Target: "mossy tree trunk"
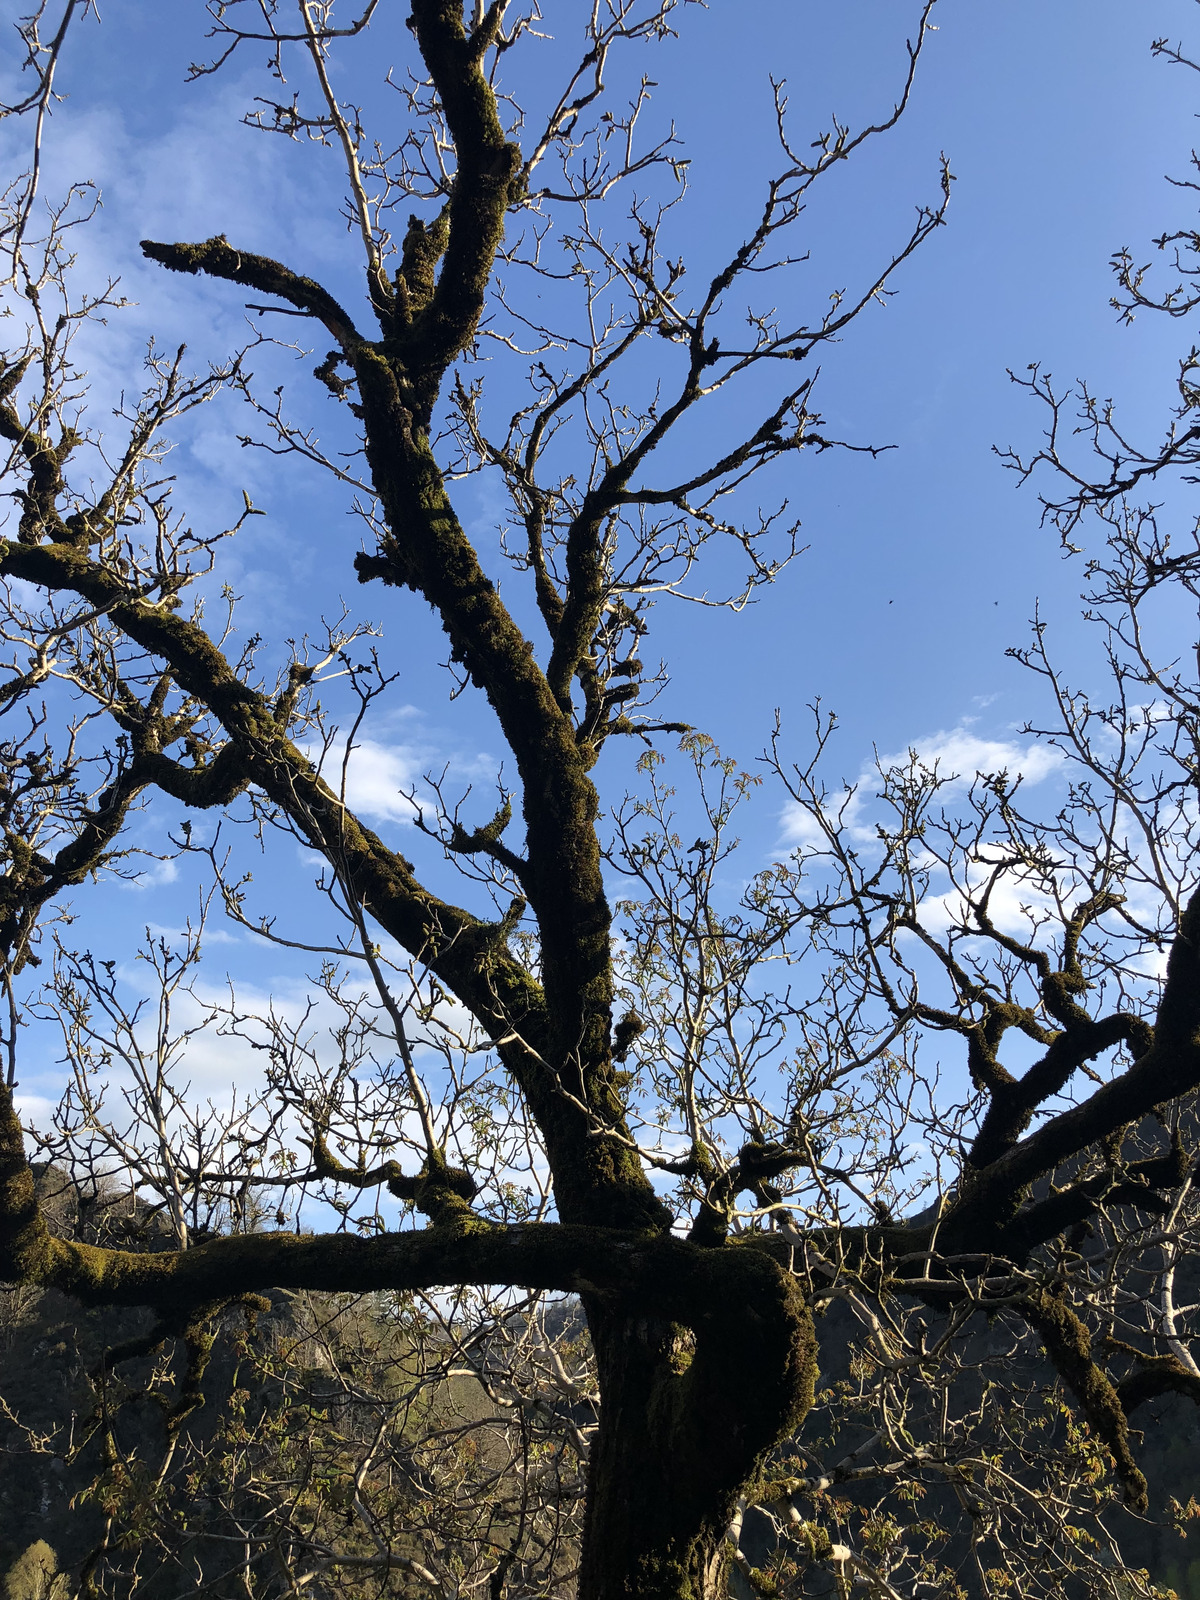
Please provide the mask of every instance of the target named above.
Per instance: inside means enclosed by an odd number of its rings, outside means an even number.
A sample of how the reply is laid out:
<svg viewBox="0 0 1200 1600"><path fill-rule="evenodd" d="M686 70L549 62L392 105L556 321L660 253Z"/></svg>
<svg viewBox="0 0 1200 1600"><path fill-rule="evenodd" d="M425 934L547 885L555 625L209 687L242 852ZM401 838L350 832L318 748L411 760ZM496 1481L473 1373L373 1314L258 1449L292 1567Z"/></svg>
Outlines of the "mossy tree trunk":
<svg viewBox="0 0 1200 1600"><path fill-rule="evenodd" d="M718 1251L704 1275L710 1286L708 1308L689 1325L602 1304L588 1304L589 1324L597 1354L603 1408L590 1462L588 1506L579 1594L585 1600L724 1600L730 1555L728 1538L739 1498L754 1477L767 1451L798 1426L812 1403L816 1366L813 1327L799 1293L762 1258L748 1263L740 1250Z"/></svg>

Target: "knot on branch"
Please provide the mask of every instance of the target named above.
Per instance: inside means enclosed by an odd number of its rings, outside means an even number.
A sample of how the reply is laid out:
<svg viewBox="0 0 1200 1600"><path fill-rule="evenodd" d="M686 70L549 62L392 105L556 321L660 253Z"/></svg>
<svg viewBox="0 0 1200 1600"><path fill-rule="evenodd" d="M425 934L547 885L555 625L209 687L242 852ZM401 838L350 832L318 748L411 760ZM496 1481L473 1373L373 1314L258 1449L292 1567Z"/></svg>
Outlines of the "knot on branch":
<svg viewBox="0 0 1200 1600"><path fill-rule="evenodd" d="M388 1180L388 1190L398 1198L410 1201L436 1225L461 1227L480 1221L471 1209L470 1203L478 1192L478 1186L469 1172L446 1162L443 1152L439 1151L426 1160L420 1173L414 1177L398 1174Z"/></svg>
<svg viewBox="0 0 1200 1600"><path fill-rule="evenodd" d="M452 825L448 846L451 851L464 854L474 854L483 851L491 851L500 841L512 818L512 803L506 798L491 820L486 824L468 833L456 820Z"/></svg>
<svg viewBox="0 0 1200 1600"><path fill-rule="evenodd" d="M401 264L395 275L397 303L397 320L403 327L423 311L433 297L436 286L436 270L449 242L449 211L444 210L429 226L417 215L410 216L401 251Z"/></svg>
<svg viewBox="0 0 1200 1600"><path fill-rule="evenodd" d="M388 540L384 552L374 554L361 551L354 556L354 568L359 583L364 584L377 580L394 587L408 587L416 589L417 581L410 564L393 541Z"/></svg>
<svg viewBox="0 0 1200 1600"><path fill-rule="evenodd" d="M353 388L353 379L343 379L338 373L337 369L346 359L343 351L336 349L329 352L323 362L313 369L313 376L326 387L336 399L343 400L348 392Z"/></svg>
<svg viewBox="0 0 1200 1600"><path fill-rule="evenodd" d="M772 1141L751 1140L746 1142L739 1151L738 1164L741 1175L749 1181L778 1176L802 1159L803 1153L795 1147Z"/></svg>
<svg viewBox="0 0 1200 1600"><path fill-rule="evenodd" d="M624 1063L633 1044L647 1029L647 1023L634 1011L630 1010L618 1021L613 1033L611 1056L614 1063Z"/></svg>

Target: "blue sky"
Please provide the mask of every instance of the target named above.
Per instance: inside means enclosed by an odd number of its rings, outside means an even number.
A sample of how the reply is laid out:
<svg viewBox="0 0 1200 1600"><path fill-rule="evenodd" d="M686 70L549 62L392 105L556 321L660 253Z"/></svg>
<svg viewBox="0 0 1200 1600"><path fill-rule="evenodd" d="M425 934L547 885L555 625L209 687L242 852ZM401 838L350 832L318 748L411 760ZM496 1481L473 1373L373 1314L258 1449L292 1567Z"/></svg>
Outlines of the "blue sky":
<svg viewBox="0 0 1200 1600"><path fill-rule="evenodd" d="M746 764L763 749L777 705L797 755L803 755L814 697L840 713L839 770L854 775L871 753L937 743L969 763L976 741L1006 747L1037 704L1034 687L1005 656L1040 601L1063 657L1088 672L1077 600L1083 574L1040 525L1036 497L1002 470L992 447L1034 448L1042 418L1004 374L1038 360L1065 382L1086 375L1100 393L1117 395L1132 430L1153 435L1169 403L1180 329L1146 317L1123 329L1109 307L1111 252L1126 244L1149 260L1151 237L1187 218L1187 195L1163 180L1183 168L1194 136L1195 77L1150 59L1151 38L1195 36L1200 19L1189 0L941 0L911 109L900 127L827 185L800 226L808 259L784 291L810 308L872 269L936 193L939 152L946 151L956 178L948 223L900 273L887 308L872 308L823 359L818 404L833 434L894 449L876 459L832 453L788 463L782 487L802 521L807 552L743 615L663 605L649 654L666 656L673 676L662 710L701 726ZM341 190L333 156L250 133L238 118L265 81L250 55L220 76L185 86L186 63L203 54L204 7L195 0L114 0L70 44L49 136L46 192L80 177L99 183L105 207L79 252L88 271L118 274L133 305L88 340L98 419L135 377L144 339L188 343L197 361L221 355L245 332L240 298L225 286L169 276L140 259L138 238L199 239L217 232L320 278L349 301L359 294L353 241L332 218ZM244 627L295 634L344 596L383 622L399 682L394 711L371 728L359 785L371 818L405 848L405 810L394 791L442 765L486 790L501 750L485 707L469 695L449 704L440 634L412 597L357 589L349 565L359 538L341 493L312 473L284 471L235 443L246 419L223 400L181 435L174 459L180 504L198 524L226 525L247 490L264 512L232 551L227 575L244 599ZM836 115L854 125L891 107L918 7L903 0L715 0L681 14L682 38L627 68L655 77L655 115L673 119L691 160L689 197L676 222L678 243L703 265L751 219L772 161L770 77L787 78L792 131L802 147ZM145 925L177 928L195 892L183 867L100 897L82 892L74 940L126 959ZM230 933L210 951L214 983L230 965L263 991L298 992L302 970ZM401 111L378 83L393 51L409 47L398 7L383 6L380 26L348 52L376 84L363 92L385 118ZM294 849L284 844L254 868L268 905L298 919L308 911ZM762 791L748 826L749 871L784 840L780 795ZM486 551L494 545L494 500L485 482L464 485L459 509ZM46 1093L54 1072L38 1044L24 1082L29 1094ZM148 845L162 838L170 812L158 805L138 825ZM718 413L691 442L718 448L727 417ZM601 764L600 782L622 786L621 755ZM570 20L567 0L550 0L547 26ZM5 164L19 160L19 139L6 129ZM288 382L311 368L277 360Z"/></svg>

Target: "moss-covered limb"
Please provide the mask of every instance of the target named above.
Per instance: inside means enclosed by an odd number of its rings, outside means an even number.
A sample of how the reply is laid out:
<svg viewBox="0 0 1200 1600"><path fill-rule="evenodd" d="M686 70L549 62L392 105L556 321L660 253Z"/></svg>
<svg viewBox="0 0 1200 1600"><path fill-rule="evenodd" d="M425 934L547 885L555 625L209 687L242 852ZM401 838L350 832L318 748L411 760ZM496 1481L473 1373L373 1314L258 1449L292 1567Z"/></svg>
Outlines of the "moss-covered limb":
<svg viewBox="0 0 1200 1600"><path fill-rule="evenodd" d="M128 1361L141 1359L158 1351L172 1333L171 1327L162 1321L156 1321L154 1325L146 1334L128 1339L105 1350L100 1361L89 1371L89 1377L95 1381L109 1374L118 1366Z"/></svg>
<svg viewBox="0 0 1200 1600"><path fill-rule="evenodd" d="M1022 1208L996 1238L999 1252L1021 1262L1038 1246L1095 1215L1101 1206L1108 1208L1128 1206L1165 1216L1172 1206L1162 1191L1173 1192L1183 1181L1192 1162L1178 1143L1168 1154L1136 1162L1117 1170L1108 1170L1068 1186Z"/></svg>
<svg viewBox="0 0 1200 1600"><path fill-rule="evenodd" d="M1200 1086L1200 890L1190 898L1168 958L1166 978L1149 1046L1128 1069L1101 1087L1080 1104L1053 1117L983 1169L967 1169L962 1197L946 1220L942 1241L951 1249L954 1240L978 1243L982 1231L1010 1221L1017 1200L1032 1183L1075 1155L1154 1110Z"/></svg>
<svg viewBox="0 0 1200 1600"><path fill-rule="evenodd" d="M392 366L375 352L362 351L357 364L366 428L366 454L392 530L376 555L360 558L356 564L362 581L376 579L417 590L439 613L455 656L489 700L517 760L527 789L549 784L574 791L560 802L570 810L595 806L594 792L575 747L570 723L549 688L531 644L508 611L459 522L428 440L415 429Z"/></svg>
<svg viewBox="0 0 1200 1600"><path fill-rule="evenodd" d="M372 1168L350 1166L333 1155L328 1146L325 1130L316 1126L305 1140L311 1148L313 1172L319 1177L359 1189L405 1184L411 1181L404 1172L401 1164L393 1159L388 1159ZM398 1187L393 1192L402 1194Z"/></svg>
<svg viewBox="0 0 1200 1600"><path fill-rule="evenodd" d="M50 1235L37 1200L34 1176L25 1154L23 1134L9 1087L0 1086L0 1281L36 1285L48 1282L47 1274L57 1269L56 1241Z"/></svg>
<svg viewBox="0 0 1200 1600"><path fill-rule="evenodd" d="M1067 1032L1092 1026L1092 1020L1078 999L1089 987L1079 956L1079 942L1086 929L1107 911L1122 903L1122 897L1108 892L1098 893L1081 902L1064 922L1062 951L1057 965L1048 950L1024 942L996 925L989 912L989 890L973 905L973 916L978 927L993 943L1025 965L1035 977L1039 995L1047 1013ZM1053 1073L1053 1066L1040 1062L1026 1076Z"/></svg>
<svg viewBox="0 0 1200 1600"><path fill-rule="evenodd" d="M1013 1203L1004 1217L992 1216L985 1224L975 1221L968 1230L961 1222L962 1210L952 1197L947 1199L936 1222L924 1214L914 1222L893 1222L800 1232L790 1228L770 1233L749 1233L739 1238L739 1247L759 1250L804 1275L806 1259L832 1261L878 1285L886 1284L899 1293L923 1294L922 1285L931 1275L940 1281L933 1304L946 1302L945 1270L937 1261L950 1259L959 1278L975 1262L979 1272L1003 1271L1005 1263L1021 1265L1038 1246L1096 1215L1102 1208L1131 1207L1153 1214L1165 1214L1170 1208L1169 1196L1183 1182L1194 1159L1178 1139L1167 1153L1109 1169L1069 1185L1039 1200Z"/></svg>
<svg viewBox="0 0 1200 1600"><path fill-rule="evenodd" d="M527 864L524 859L504 845L502 836L511 821L512 813L511 802L506 798L489 823L468 832L456 820L452 823L450 837L444 842L451 852L469 855L484 853L507 868L519 881L523 880Z"/></svg>
<svg viewBox="0 0 1200 1600"><path fill-rule="evenodd" d="M210 763L188 767L169 759L157 747L164 728L172 738L189 727L188 719L163 719L162 706L171 679L165 673L149 707L136 706L137 721L126 715L118 719L133 736L134 753L99 794L90 808L63 815L64 830L75 835L50 856L31 847L23 836L21 815L12 812L5 824L6 870L0 878L0 958L21 970L42 910L64 890L79 884L120 853L116 845L129 813L147 788L154 785L191 805L206 806L228 803L247 782L236 748L228 744Z"/></svg>
<svg viewBox="0 0 1200 1600"><path fill-rule="evenodd" d="M1191 1399L1200 1406L1200 1378L1190 1371L1173 1355L1146 1355L1140 1352L1129 1351L1138 1361L1137 1369L1116 1383L1116 1394L1127 1417L1139 1406L1167 1394L1178 1394Z"/></svg>
<svg viewBox="0 0 1200 1600"><path fill-rule="evenodd" d="M179 686L218 718L234 746L211 779L216 785L242 780L232 769L242 762L244 775L290 814L318 850L341 865L375 916L407 949L428 960L467 1006L497 1031L511 1024L510 1007L536 1035L538 991L518 964L501 951L490 951L486 973L474 957L487 940L487 925L466 911L435 898L417 882L407 862L361 826L278 725L267 698L240 679L221 652L197 624L130 595L119 576L83 552L67 546L2 546L0 573L20 577L52 591L74 592L106 610L112 622L139 646L168 663ZM174 763L167 767L148 759L147 771L161 777L184 798L196 796L205 779Z"/></svg>
<svg viewBox="0 0 1200 1600"><path fill-rule="evenodd" d="M359 352L358 365L368 460L392 530L375 556L359 559L360 576L411 586L424 596L441 616L455 655L487 695L518 765L522 786L528 862L521 879L539 926L547 1023L545 1056L563 1076L568 1093L588 1108L591 1118L625 1132L611 1067L611 916L604 888L595 822L599 803L570 721L552 695L529 642L507 611L456 517L428 441L414 431L391 366L369 352ZM575 1220L619 1220L610 1206L624 1207L624 1221L663 1225L669 1221L624 1138L599 1141L584 1133L567 1164L554 1163L566 1184L557 1191L562 1214ZM534 1108L551 1147L574 1124L565 1099L558 1107Z"/></svg>
<svg viewBox="0 0 1200 1600"><path fill-rule="evenodd" d="M143 780L187 805L201 810L228 805L248 787L249 776L241 751L233 742L224 745L211 760L186 765L159 752L147 752L139 757L136 764L137 773Z"/></svg>
<svg viewBox="0 0 1200 1600"><path fill-rule="evenodd" d="M336 1158L329 1149L324 1130L316 1127L309 1138L315 1174L340 1184L360 1189L385 1186L398 1198L413 1202L418 1210L437 1223L453 1222L468 1226L478 1220L470 1210L470 1202L479 1191L469 1172L448 1164L441 1149L427 1157L419 1174L406 1174L397 1160L389 1159L372 1168L352 1167Z"/></svg>
<svg viewBox="0 0 1200 1600"><path fill-rule="evenodd" d="M554 498L536 482L536 469L548 432L552 432L555 420L573 402L590 389L594 389L617 362L621 360L644 333L643 325L636 322L599 357L583 367L571 381L564 383L534 417L521 458L515 458L496 448L476 429L478 443L494 463L502 467L518 502L523 508L529 562L534 578L536 599L552 644L556 641L564 619L565 605L547 564L544 540L547 514ZM571 714L571 677L563 684L561 670L553 674L553 691L566 716ZM465 412L473 418L474 402L461 386L458 393ZM587 658L580 658L580 669Z"/></svg>
<svg viewBox="0 0 1200 1600"><path fill-rule="evenodd" d="M1005 1074L1006 1079L988 1083L990 1103L968 1157L974 1167L986 1167L1012 1148L1028 1128L1039 1106L1059 1093L1079 1068L1119 1044L1126 1044L1137 1054L1143 1054L1152 1042L1152 1032L1141 1017L1120 1013L1094 1020L1081 1011L1052 1041L1045 1054L1018 1079Z"/></svg>
<svg viewBox="0 0 1200 1600"><path fill-rule="evenodd" d="M446 370L475 336L521 163L520 148L506 139L491 85L484 69L484 55L498 28L501 10L494 6L472 36L466 34L460 0L413 0L411 22L420 52L436 88L454 144L456 167L439 244L444 250L436 285L404 341L403 352L419 415L427 420Z"/></svg>
<svg viewBox="0 0 1200 1600"><path fill-rule="evenodd" d="M590 653L606 595L605 576L601 554L603 531L610 509L601 492L591 491L568 529L566 544L566 593L546 674L552 690L560 704L570 705L571 683Z"/></svg>
<svg viewBox="0 0 1200 1600"><path fill-rule="evenodd" d="M1010 1218L966 1234L960 1227L954 1202L948 1198L937 1221L924 1214L914 1222L895 1222L800 1231L789 1226L773 1232L748 1232L738 1237L736 1247L765 1254L806 1280L826 1281L831 1263L875 1288L914 1296L940 1307L959 1299L972 1275L995 1275L1024 1264L1036 1248L1095 1216L1101 1210L1128 1207L1163 1216L1171 1209L1171 1196L1186 1177L1194 1159L1177 1141L1168 1153L1100 1172L1040 1199L1014 1207Z"/></svg>
<svg viewBox="0 0 1200 1600"><path fill-rule="evenodd" d="M343 348L348 349L360 343L361 338L350 316L320 284L268 258L235 249L223 235L198 243L166 243L147 240L140 241L143 255L174 271L192 274L205 273L282 299L294 308L319 319Z"/></svg>
<svg viewBox="0 0 1200 1600"><path fill-rule="evenodd" d="M382 927L409 951L426 962L495 1037L508 1039L504 1058L546 1129L552 1159L569 1195L573 1183L586 1184L590 1163L607 1159L590 1135L589 1119L561 1096L557 1078L544 1064L551 1058L542 988L493 936L492 926L429 893L416 879L408 863L362 826L280 728L268 699L241 680L201 627L174 613L129 596L121 578L83 551L67 545L3 546L0 572L21 577L54 592L73 591L106 610L111 622L141 647L168 663L179 686L220 721L230 740L230 751L202 774L147 754L144 771L182 799L201 804L219 801L223 785L251 781L285 810L314 846L336 865ZM64 867L82 876L90 860L76 850ZM118 813L110 806L96 820L95 830L115 827Z"/></svg>
<svg viewBox="0 0 1200 1600"><path fill-rule="evenodd" d="M0 1090L0 1280L52 1288L92 1305L145 1305L156 1311L169 1328L187 1327L209 1305L273 1288L353 1293L460 1285L500 1285L578 1293L692 1326L698 1337L731 1338L751 1292L773 1305L790 1305L795 1286L770 1262L734 1251L706 1252L663 1234L550 1223L500 1228L463 1216L422 1230L363 1238L341 1234L303 1236L287 1233L226 1236L185 1252L135 1252L84 1245L52 1236L39 1213L10 1095ZM788 1336L776 1354L789 1375L797 1358ZM715 1354L704 1381L720 1382ZM714 1284L724 1286L712 1303Z"/></svg>
<svg viewBox="0 0 1200 1600"><path fill-rule="evenodd" d="M437 269L448 240L449 220L448 208L444 206L438 217L429 225L415 215L410 217L401 248L401 263L395 278L395 304L393 310L393 341L397 342L411 329L413 321L428 305L436 288Z"/></svg>
<svg viewBox="0 0 1200 1600"><path fill-rule="evenodd" d="M165 1421L168 1438L177 1433L188 1418L204 1405L203 1378L210 1362L216 1339L215 1320L229 1304L229 1299L223 1297L196 1308L178 1332L185 1356L184 1370L177 1383L175 1399L166 1414Z"/></svg>
<svg viewBox="0 0 1200 1600"><path fill-rule="evenodd" d="M595 814L595 795L574 742L570 721L551 691L530 643L507 609L461 525L446 490L441 470L427 440L413 428L391 365L365 351L357 363L366 429L366 454L393 533L384 538L377 555L360 557L356 563L361 580L379 579L418 591L439 613L455 657L488 698L517 761L528 798L542 788L568 791L555 802L569 814L582 808Z"/></svg>
<svg viewBox="0 0 1200 1600"><path fill-rule="evenodd" d="M42 537L61 538L69 536L69 530L58 511L58 502L65 489L62 473L63 465L78 442L78 435L64 429L57 446L48 436L22 421L14 405L7 398L26 371L25 363L18 363L4 373L5 380L12 380L0 405L0 436L17 445L24 458L28 477L26 488L14 492L22 510L19 526L19 538L24 542L32 542Z"/></svg>
<svg viewBox="0 0 1200 1600"><path fill-rule="evenodd" d="M0 958L18 972L28 958L33 935L43 909L65 889L79 884L113 858L114 846L129 813L150 780L134 763L116 777L97 798L96 806L86 813L73 838L50 857L31 848L15 831L8 831L5 838L6 870L0 877Z"/></svg>
<svg viewBox="0 0 1200 1600"><path fill-rule="evenodd" d="M0 436L14 438L10 432L12 412L4 413L3 407L22 381L33 362L33 356L30 352L12 362L7 361L4 354L0 352Z"/></svg>
<svg viewBox="0 0 1200 1600"><path fill-rule="evenodd" d="M675 402L666 408L632 450L611 465L599 483L587 493L566 534L566 593L556 628L546 677L559 703L569 706L572 680L581 673L586 679L586 666L608 593L602 553L605 527L614 511L626 501L627 487L636 470L701 394L700 371L694 352L692 367Z"/></svg>
<svg viewBox="0 0 1200 1600"><path fill-rule="evenodd" d="M1043 1290L1016 1300L1013 1305L1035 1331L1060 1376L1077 1399L1093 1432L1111 1453L1127 1500L1138 1511L1145 1511L1147 1503L1147 1482L1133 1459L1125 1409L1114 1385L1094 1358L1089 1332L1064 1299Z"/></svg>

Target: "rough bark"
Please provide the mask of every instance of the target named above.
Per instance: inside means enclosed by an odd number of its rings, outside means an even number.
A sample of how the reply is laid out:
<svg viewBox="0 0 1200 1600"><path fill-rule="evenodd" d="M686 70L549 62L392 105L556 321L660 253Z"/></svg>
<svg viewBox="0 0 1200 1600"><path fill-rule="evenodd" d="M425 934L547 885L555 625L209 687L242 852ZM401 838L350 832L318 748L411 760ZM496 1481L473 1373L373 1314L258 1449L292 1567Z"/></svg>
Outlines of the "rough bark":
<svg viewBox="0 0 1200 1600"><path fill-rule="evenodd" d="M806 1305L794 1280L755 1251L730 1246L704 1253L680 1303L680 1320L664 1320L633 1306L586 1302L605 1404L589 1467L590 1485L579 1600L716 1600L724 1595L728 1563L727 1534L740 1494L769 1449L796 1429L811 1406L817 1373L815 1336Z"/></svg>

